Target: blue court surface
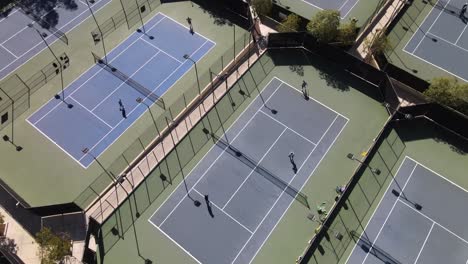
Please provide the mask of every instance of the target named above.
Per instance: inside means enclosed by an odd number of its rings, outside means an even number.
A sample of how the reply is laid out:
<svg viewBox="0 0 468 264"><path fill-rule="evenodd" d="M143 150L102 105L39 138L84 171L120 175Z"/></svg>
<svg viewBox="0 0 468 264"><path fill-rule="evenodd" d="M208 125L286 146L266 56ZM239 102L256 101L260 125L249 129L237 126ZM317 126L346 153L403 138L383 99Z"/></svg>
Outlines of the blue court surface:
<svg viewBox="0 0 468 264"><path fill-rule="evenodd" d="M395 176L395 180L389 186L373 216L361 236L355 235L356 245L347 262L351 264L359 264L364 263L368 264L387 263L393 264L408 263L438 264L442 263L453 264L468 264L468 230L465 225L468 214L468 192L442 176L410 158L406 157Z"/></svg>
<svg viewBox="0 0 468 264"><path fill-rule="evenodd" d="M185 179L190 192L188 196L184 184L180 184L149 220L153 225L198 262L206 264L241 263L250 263L259 251L289 207L297 198L294 194L298 194L346 126L348 119L312 98L306 101L300 91L274 77L262 92L263 100L258 96L227 131L222 140L216 143ZM193 200L197 200L202 203L199 207L195 206ZM239 156L249 157L251 163L247 162ZM266 176L265 171L269 172L271 176ZM294 153L292 160L289 153ZM204 195L208 195L208 203ZM273 114L272 109L278 111ZM219 144L223 141L228 143Z"/></svg>
<svg viewBox="0 0 468 264"><path fill-rule="evenodd" d="M65 92L66 102L73 105L73 109L68 109L66 104L54 98L28 118L29 123L35 127L44 135L75 160L86 168L93 162L92 156L98 157L147 110L146 106L136 102L136 98L145 98L146 105L154 103L125 82L99 66L95 65L83 74L66 88ZM129 77L141 84L154 94L160 97L193 66L192 61L182 58L187 53L193 61L198 61L214 47L215 43L196 33L192 35L188 29L165 15L158 13L145 26L148 35L135 32L108 54L109 63ZM87 148L92 155L86 155L82 153L83 148ZM125 119L119 104L120 99L126 114ZM153 36L154 40L150 40L148 36Z"/></svg>
<svg viewBox="0 0 468 264"><path fill-rule="evenodd" d="M4 18L0 18L0 80L2 79L47 47L35 30L27 26L32 22L40 32L47 34L46 41L50 44L58 40L56 36L52 34L49 30L32 20L31 14L27 15L25 11L15 8ZM65 33L70 31L81 23L91 15L86 3L78 0L76 1L68 1L70 6L57 6L47 14L44 14L40 19L47 20L48 16L52 14L58 14L56 28ZM110 0L96 0L92 7L93 11L96 12L110 2ZM38 1L39 4L44 1ZM53 57L49 60L52 61Z"/></svg>
<svg viewBox="0 0 468 264"><path fill-rule="evenodd" d="M318 9L323 10L327 9L340 11L342 19L343 18L345 18L354 7L359 1L360 0L301 0L313 6Z"/></svg>
<svg viewBox="0 0 468 264"><path fill-rule="evenodd" d="M404 51L426 62L468 82L468 29L468 13L460 15L461 9L466 0L439 0L433 6L431 11L427 16L424 21L414 33L410 40L404 48ZM415 0L430 5L431 3L424 0Z"/></svg>

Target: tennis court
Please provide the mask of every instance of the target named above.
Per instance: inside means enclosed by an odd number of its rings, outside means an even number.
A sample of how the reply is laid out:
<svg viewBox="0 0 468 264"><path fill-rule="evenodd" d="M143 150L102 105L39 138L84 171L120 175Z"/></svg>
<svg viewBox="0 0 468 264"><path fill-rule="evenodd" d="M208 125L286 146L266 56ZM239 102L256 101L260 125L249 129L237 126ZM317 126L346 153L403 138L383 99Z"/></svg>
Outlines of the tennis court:
<svg viewBox="0 0 468 264"><path fill-rule="evenodd" d="M347 118L310 97L307 101L301 91L277 78L273 78L226 132L221 137L211 135L208 124L201 132L212 138L216 143L188 175L185 182L180 184L170 196L149 219L152 224L199 263L250 263L255 257L291 204L295 201L301 203L305 208L309 207L307 196L300 191L333 145L348 122ZM194 205L196 201L200 202L199 206Z"/></svg>
<svg viewBox="0 0 468 264"><path fill-rule="evenodd" d="M34 24L37 29L45 36L46 41L50 44L60 39L64 40L63 33L69 32L74 28L79 25L91 15L89 9L84 1L68 1L69 6L56 6L47 13L40 16L34 14L34 6L30 6L21 8L15 8L9 13L7 17L0 18L0 80L15 70L44 49L46 48L41 38L34 29L28 27L28 24ZM95 0L91 7L95 13L111 1L109 0ZM56 26L50 25L49 20L56 21ZM37 5L40 5L42 1L38 1ZM30 10L25 9L30 7ZM59 16L55 17L56 13Z"/></svg>
<svg viewBox="0 0 468 264"><path fill-rule="evenodd" d="M468 14L460 15L461 9L466 0L439 0L434 5L431 1L421 0L414 1L423 1L423 4L432 5L432 9L423 22L415 31L409 42L406 45L403 50L408 53L428 63L462 79L468 82L468 71L466 71L468 58L468 31L466 30L468 26Z"/></svg>
<svg viewBox="0 0 468 264"><path fill-rule="evenodd" d="M161 98L169 88L181 78L186 72L215 46L214 42L197 33L191 34L188 28L159 12L145 26L146 34L135 32L108 54L108 65L103 59L70 84L65 90L65 103L60 99L53 98L28 118L29 123L81 165L86 168L122 134L154 103L164 108ZM84 148L88 150L87 154L83 153ZM142 103L137 102L138 98L142 99ZM69 108L70 103L73 107ZM188 59L183 57L187 55Z"/></svg>
<svg viewBox="0 0 468 264"><path fill-rule="evenodd" d="M343 18L345 18L354 7L359 1L360 0L301 0L313 6L318 9L323 10L327 9L340 11L342 19Z"/></svg>
<svg viewBox="0 0 468 264"><path fill-rule="evenodd" d="M466 226L468 192L449 180L407 156L395 176L395 180L389 186L378 207L361 236L354 236L357 243L347 262L352 264L363 263L457 263L466 264L468 260L468 230Z"/></svg>

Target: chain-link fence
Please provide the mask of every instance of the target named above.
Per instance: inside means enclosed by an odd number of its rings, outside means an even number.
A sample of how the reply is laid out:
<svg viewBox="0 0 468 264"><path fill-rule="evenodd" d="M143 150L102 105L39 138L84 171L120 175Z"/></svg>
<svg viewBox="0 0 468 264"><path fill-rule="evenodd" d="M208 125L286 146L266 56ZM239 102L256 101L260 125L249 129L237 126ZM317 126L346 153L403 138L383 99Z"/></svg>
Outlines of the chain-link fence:
<svg viewBox="0 0 468 264"><path fill-rule="evenodd" d="M121 197L122 202L106 220L102 223L100 228L96 232L95 236L99 238L100 247L103 251L102 254L107 253L120 239L124 238L127 231L138 217L151 205L168 186L172 185L174 179L183 173L186 175L189 165L193 158L203 150L207 144L214 144L212 137L203 131L215 131L215 135L219 137L223 135L226 123L236 114L240 113L239 108L243 107L244 102L251 98L259 92L258 86L268 75L275 66L268 55L263 55L238 80L217 102L210 111L205 114L177 144L158 164L144 180L137 186L133 190L130 194L125 197ZM132 174L127 174L126 179L131 182L134 182ZM103 184L102 180L95 184ZM140 148L144 145L140 141ZM121 156L122 160L128 158ZM101 206L106 206L104 202ZM161 118L165 119L166 115Z"/></svg>
<svg viewBox="0 0 468 264"><path fill-rule="evenodd" d="M320 232L315 236L306 252L300 259L300 263L340 263L349 246L356 241L365 228L365 220L369 213L378 202L379 194L386 188L386 182L394 177L394 172L398 161L402 156L406 147L404 142L393 126L395 122L389 121L374 144L356 172L346 186L345 191L334 207L327 218L322 220Z"/></svg>
<svg viewBox="0 0 468 264"><path fill-rule="evenodd" d="M103 39L116 30L121 26L126 23L129 29L131 28L141 21L141 19L145 17L158 7L162 3L158 0L135 0L137 1L132 1L133 3L127 6L123 6L122 5L122 9L117 12L112 16L108 19L102 23L95 29L91 33L91 34L96 45L98 43ZM125 1L125 3L131 2L130 1Z"/></svg>
<svg viewBox="0 0 468 264"><path fill-rule="evenodd" d="M204 70L199 68L197 78L193 85L167 107L164 112L153 109L146 114L151 115L152 121L140 136L131 144L108 166L106 166L106 172L101 173L75 200L74 202L83 209L87 208L92 202L97 200L102 193L110 190L112 181L108 173L118 177L141 157L143 153L147 152L147 149L167 126L166 117L171 121L178 115L184 111L193 101L198 99L201 91L206 87L212 86L212 82L221 80L218 76L230 66L236 64L236 54L240 54L243 50L249 57L253 52L251 34L247 32L235 41L232 46L228 48L224 54L209 67ZM196 75L193 69L188 74L192 76Z"/></svg>
<svg viewBox="0 0 468 264"><path fill-rule="evenodd" d="M25 81L16 74L15 74L8 78L0 84L0 130L4 129L7 126L14 120L30 108L30 99L31 95L56 76L60 74L61 69L60 65L62 65L64 69L68 68L70 62L67 55L64 53L59 56L60 63L54 60Z"/></svg>

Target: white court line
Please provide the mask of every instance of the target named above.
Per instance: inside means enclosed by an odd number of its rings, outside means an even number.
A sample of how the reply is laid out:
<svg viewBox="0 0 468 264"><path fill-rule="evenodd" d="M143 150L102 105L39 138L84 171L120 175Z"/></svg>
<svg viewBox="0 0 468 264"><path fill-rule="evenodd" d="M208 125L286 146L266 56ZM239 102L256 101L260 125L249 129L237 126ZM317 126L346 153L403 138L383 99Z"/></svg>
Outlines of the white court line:
<svg viewBox="0 0 468 264"><path fill-rule="evenodd" d="M340 113L323 103L316 99L312 97L309 97L310 99L326 108L331 111L338 115L339 115L349 121L349 120L347 117ZM303 94L300 90L286 82L276 77L273 78L275 78L284 84L285 84L290 88L302 95Z"/></svg>
<svg viewBox="0 0 468 264"><path fill-rule="evenodd" d="M18 8L13 8L13 11L8 14L7 16L0 19L0 23L1 23L5 20L7 19L12 15L18 12ZM0 27L1 29L1 25Z"/></svg>
<svg viewBox="0 0 468 264"><path fill-rule="evenodd" d="M431 8L431 9L426 15L423 21L420 25L416 25L417 27L413 34L409 40L403 48L404 52L405 51L409 43L412 42L412 41L415 36L417 32L423 32L424 36L423 34L422 38L426 37L424 32L421 28L420 26L424 25L426 21L430 14L434 11L434 7ZM406 51L409 53L409 54L413 54L415 51L415 49L413 49L413 52ZM437 0L436 4L433 6L437 6L440 0ZM411 29L411 26L408 26L408 29ZM405 23L408 25L411 23Z"/></svg>
<svg viewBox="0 0 468 264"><path fill-rule="evenodd" d="M345 0L342 5L338 8L338 11L342 12L341 11L341 10L348 1L349 3L349 0Z"/></svg>
<svg viewBox="0 0 468 264"><path fill-rule="evenodd" d="M458 78L466 82L468 82L468 79L463 78L456 74L451 72L446 69L441 67L441 66L436 65L422 58L417 55L407 52L409 51L403 50L405 52L430 65L441 70Z"/></svg>
<svg viewBox="0 0 468 264"><path fill-rule="evenodd" d="M153 217L151 216L148 220L148 222L154 226L156 228L163 234L171 241L182 250L195 261L200 264L203 264L196 258L188 251L176 241L169 235L165 232L158 226L151 221L149 220Z"/></svg>
<svg viewBox="0 0 468 264"><path fill-rule="evenodd" d="M47 48L46 46L40 50L36 53L32 55L29 59L22 63L12 70L2 78L0 80L1 81L7 77L8 77L10 73L14 72L16 70L20 67L27 63L32 59L38 54L40 54L43 50ZM79 26L87 20L90 16L91 15L89 15L84 18L78 23L67 31L65 32L67 33L71 32L74 29ZM85 10L77 16L61 27L60 30L67 26L74 21L88 10ZM28 53L39 45L43 42L38 42L37 44L28 50L24 52L23 51L23 56L20 56L20 58L24 56L24 55ZM107 2L96 10L94 10L94 14L95 13L99 12L102 8L106 7L111 1L112 0L108 0ZM0 71L1 72L15 62L16 62L16 60L11 62L2 68ZM49 44L49 45L53 45L60 38L56 38L56 39ZM52 36L54 34L50 34L44 39L46 39Z"/></svg>
<svg viewBox="0 0 468 264"><path fill-rule="evenodd" d="M275 224L254 255L251 259L249 263L249 264L253 261L273 232L286 214L293 203L295 199L291 199L291 200L287 208L283 212L281 216L277 222ZM340 131L332 142L328 147L326 151L322 156L319 161L310 174L304 182L299 190L300 191L301 191L310 179L310 177L314 174L316 169L317 169L324 158L328 153L328 152L332 147L344 129L348 121L347 121L345 125L342 127ZM324 135L327 134L332 125L336 120L338 118L338 114L335 119L320 140L319 144ZM308 160L313 153L315 149L314 147L314 149L309 155L306 160ZM289 185L291 184L294 179L294 178L287 184ZM305 166L305 162L304 162L300 169L299 170L301 169L304 164ZM285 193L283 192L280 197ZM268 212L267 216L270 213Z"/></svg>
<svg viewBox="0 0 468 264"><path fill-rule="evenodd" d="M184 62L179 60L173 56L166 52L161 48L153 44L145 39L140 37L141 40L152 46L157 49L161 52L167 55L167 56L180 63L183 64ZM200 47L204 45L207 41L205 41Z"/></svg>
<svg viewBox="0 0 468 264"><path fill-rule="evenodd" d="M321 7L305 0L300 0L303 2L315 8L320 10L321 11L325 9ZM356 0L356 1L353 5L344 16L340 15L340 18L343 19L345 18L356 5L359 1L360 0ZM341 10L346 3L350 1L349 0L345 0L343 4L341 6L337 11L340 11L341 14Z"/></svg>
<svg viewBox="0 0 468 264"><path fill-rule="evenodd" d="M439 36L429 32L427 33L435 37L436 37L445 42L462 50L466 52L468 52L468 49L466 49L455 44L443 38L439 37Z"/></svg>
<svg viewBox="0 0 468 264"><path fill-rule="evenodd" d="M237 122L244 114L256 100L258 96L257 94L257 97L251 101L245 109L234 121L227 129L226 131L229 131ZM212 150L213 149L218 145L214 144L209 148L209 149L190 171L187 175L191 175L192 173ZM182 183L181 181L178 185L159 207L158 207L152 215L152 216L147 220L151 222L150 220L169 199L175 191L179 188ZM265 86L265 87L269 86L273 80L272 78ZM280 84L277 88L279 88ZM250 118L253 119L253 118L254 117Z"/></svg>
<svg viewBox="0 0 468 264"><path fill-rule="evenodd" d="M68 152L64 149L56 142L41 130L34 124L32 123L27 119L25 120L41 134L47 139L54 144L61 150L65 153L71 158L83 167L79 161Z"/></svg>
<svg viewBox="0 0 468 264"><path fill-rule="evenodd" d="M423 250L432 231L435 224L435 222L433 222L429 231L427 235L419 252L417 256L415 262L414 260L414 264L416 264Z"/></svg>
<svg viewBox="0 0 468 264"><path fill-rule="evenodd" d="M310 157L314 152L316 148L321 141L319 141L319 142L310 152L304 161L298 169L298 172L294 174L292 178L290 180L287 185L282 191L273 204L264 216L260 222L255 229L254 232L245 243L238 253L235 258L231 263L234 263L243 251L246 246L250 241L259 228L261 227L264 221L269 215L280 199L295 178L299 173L304 165L305 165ZM252 262L259 250L261 249L271 233L275 228L279 221L279 219L275 226L271 229L270 233L265 239L257 251L251 259L249 263ZM337 116L333 122L332 122L327 130L324 134L326 134L333 124L336 120ZM294 199L291 200L294 201Z"/></svg>
<svg viewBox="0 0 468 264"><path fill-rule="evenodd" d="M67 96L64 97L66 98L73 95L73 94L79 90L92 79L96 76L102 71L104 70L103 68L99 68L97 71L73 91ZM139 40L137 39L133 42L121 52L117 54L115 58L110 61L111 62L118 58L118 57L122 55L122 53L129 49L132 46ZM39 119L35 122L35 124L39 122L59 106L59 104L56 104L53 108L46 113ZM91 68L84 72L80 77L94 67L100 67L96 65L92 65ZM75 84L76 79L65 88L66 91L74 82ZM30 117L43 108L44 104L43 106L37 109ZM49 103L51 101L55 98L51 98L45 105Z"/></svg>
<svg viewBox="0 0 468 264"><path fill-rule="evenodd" d="M124 84L132 88L131 85L127 84L127 81L131 79L134 76L144 67L154 58L161 52L159 51L158 51L153 55L142 65L138 68L131 74L129 76L125 81L119 80L122 82L116 88L100 101L91 111L92 112L98 108L100 106L111 96L121 88L125 85ZM132 111L129 113L133 112L133 108ZM137 106L134 108L137 108L138 104ZM69 97L71 96L70 94Z"/></svg>
<svg viewBox="0 0 468 264"><path fill-rule="evenodd" d="M97 154L97 158L101 155L116 141L129 129L130 129L131 126L128 126L123 132L108 145L106 146L102 152L98 155ZM153 94L157 93L156 92L164 82L172 76L175 72L175 71L169 75L162 83L160 83L154 91ZM200 60L204 58L215 46L212 46L200 59ZM171 86L169 88L173 87L176 83L180 81L180 80L188 71L183 75ZM171 89L167 89L164 93L162 93L160 97L162 97ZM134 123L138 121L143 115L142 113L134 122ZM88 164L90 165L85 166L85 168L87 168L92 164ZM201 47L195 51L196 53ZM180 65L177 69L181 67L183 65ZM133 110L129 113L130 115L133 111ZM85 157L81 157L80 160L84 158ZM100 141L104 140L104 138L100 140ZM92 147L92 148L93 149L95 146ZM147 110L143 111L146 112ZM121 123L123 121L122 119Z"/></svg>
<svg viewBox="0 0 468 264"><path fill-rule="evenodd" d="M226 215L251 234L254 233L251 230L246 227L236 219L232 216L226 212L221 208L213 202L211 200L210 203L211 204L213 205ZM203 197L204 195L199 192L196 188L191 189Z"/></svg>
<svg viewBox="0 0 468 264"><path fill-rule="evenodd" d="M466 29L468 26L468 25L467 23L464 27L463 31L461 33L457 39L455 43L455 45L459 46L457 44L460 39L464 33Z"/></svg>
<svg viewBox="0 0 468 264"><path fill-rule="evenodd" d="M117 140L132 126L130 125L115 139L108 145L106 147L97 157L98 157L103 153ZM163 83L175 73L182 65L182 63L176 70L167 77L164 81L160 83L154 91L153 94L157 93L156 92L162 84ZM111 132L109 132L97 143L92 147L91 146L90 151L96 147L101 141L105 139L105 137ZM160 97L164 97L165 93L169 91L169 88L175 85L175 83L167 89ZM133 110L128 113L128 116L134 112L138 107L135 107ZM143 116L143 114L141 114L132 124L136 122L137 120ZM120 123L124 121L124 119L122 119L116 126L116 127L121 124ZM201 57L200 60L208 53L211 49ZM176 81L178 81L187 73L185 73ZM193 53L197 52L202 46L201 46ZM84 154L80 159L80 160L84 158ZM143 113L147 111L146 109ZM147 98L146 96L145 99Z"/></svg>
<svg viewBox="0 0 468 264"><path fill-rule="evenodd" d="M183 27L187 29L188 31L190 28L184 25L178 21L169 16L166 16L165 14L161 13L162 14L167 18L178 24ZM195 35L197 35L214 44L215 46L216 44L217 43L208 38L203 35L196 32L195 31Z"/></svg>
<svg viewBox="0 0 468 264"><path fill-rule="evenodd" d="M212 167L224 153L226 148L225 148L210 165L201 176L190 189L189 191L197 185L200 180L204 178L204 177ZM232 144L236 139L250 123L259 112L259 111L263 105L252 115L252 116L236 135L231 141ZM161 227L164 223L177 208L180 204L187 194L184 195L184 196L179 202L166 217L161 223L160 225ZM241 115L242 117L249 107L247 107L233 124L235 124L239 118ZM275 90L275 92L281 87L281 83ZM271 96L265 101L267 102L274 94L273 92ZM251 105L254 101L256 100L252 100ZM215 143L213 147L216 145Z"/></svg>
<svg viewBox="0 0 468 264"><path fill-rule="evenodd" d="M81 74L76 78L68 85L66 89L67 89L84 75L88 73L93 67L97 66L98 65L94 64L92 66L87 69L89 70L87 70ZM96 73L89 77L85 82L76 88L79 89L85 84L93 78L104 69L100 68L99 68ZM118 45L111 49L109 53L110 54L121 45L125 42L136 33L132 33L126 38ZM117 58L138 40L139 38L138 39L131 43L121 52L117 54L116 53L116 57L109 61L112 62ZM43 108L43 106L49 104L52 100L56 99L52 98L31 114L28 118L29 119L30 118ZM158 13L151 19L153 19L160 13ZM75 91L69 94L72 95ZM34 122L37 123L38 121ZM50 112L52 111L47 111Z"/></svg>
<svg viewBox="0 0 468 264"><path fill-rule="evenodd" d="M370 224L372 219L373 219L375 214L378 210L382 201L384 200L385 196L392 184L392 182L390 182L387 187L385 191L375 209L366 225L365 224L364 230L360 236L359 235L359 240L362 240L362 237L367 229L368 225ZM405 157L401 163L400 164L397 170L396 174L397 176L402 166L408 158L410 157L406 156ZM351 252L348 256L347 260L343 263L348 263L349 259L354 251L356 247L359 244L355 243ZM391 170L390 173L392 173Z"/></svg>
<svg viewBox="0 0 468 264"><path fill-rule="evenodd" d="M96 118L113 130L114 127L113 127L106 122L101 118L88 109L87 107L83 105L77 100L71 96L69 96L67 97L71 99L87 111Z"/></svg>
<svg viewBox="0 0 468 264"><path fill-rule="evenodd" d="M13 56L17 59L18 59L18 55L17 57L14 53L4 46L2 45L4 44L0 44L0 48L1 47L4 49Z"/></svg>
<svg viewBox="0 0 468 264"><path fill-rule="evenodd" d="M398 198L398 201L422 216L431 221L446 231L458 238L462 241L468 246L468 241L458 235L454 232L442 225L428 216L421 212L417 210L410 205L409 205L404 201Z"/></svg>
<svg viewBox="0 0 468 264"><path fill-rule="evenodd" d="M280 121L266 113L262 110L259 111L262 113L273 120L274 121L278 123L286 128L295 134L307 141L315 146L316 145L318 145L312 141L299 133L289 127Z"/></svg>
<svg viewBox="0 0 468 264"><path fill-rule="evenodd" d="M224 210L228 205L230 202L238 192L244 185L245 183L256 170L257 168L263 160L269 153L271 150L276 144L281 137L288 129L285 127L278 137L275 140L270 146L255 166L245 178L228 200L225 204L222 209Z"/></svg>
<svg viewBox="0 0 468 264"><path fill-rule="evenodd" d="M412 160L420 166L429 171L433 173L441 178L446 181L457 187L467 193L468 193L468 190L467 190L454 182L445 177L439 173L427 167L421 163L409 157L407 158Z"/></svg>
<svg viewBox="0 0 468 264"><path fill-rule="evenodd" d="M440 12L429 28L426 32L426 34L431 34L430 31L439 18L443 12L443 10L439 10ZM425 38L425 36L423 36L413 51L413 53L417 51L418 48L422 42ZM443 9L445 9L448 4L449 4L451 0L450 0L444 5ZM430 13L434 10L434 7L433 7ZM424 32L423 30L422 32Z"/></svg>
<svg viewBox="0 0 468 264"><path fill-rule="evenodd" d="M130 125L131 126L127 126L123 132L111 143L107 145L104 149L98 156L98 157L103 153L117 140L132 126ZM102 137L96 144L89 149L89 151L93 150L96 146L104 140L112 131L110 131ZM130 116L137 108L138 110L138 106L137 106L130 111L127 116ZM115 126L116 127L120 125L125 119L121 119ZM164 81L165 81L177 71L173 71ZM144 115L142 114L131 124L133 124ZM155 90L154 90L153 94L157 91L159 87L162 83L161 82ZM169 89L168 89L159 97L163 97ZM85 153L80 159L80 162L86 155ZM181 64L176 70L180 68L183 65ZM146 96L145 99L147 98ZM146 109L145 112L147 111Z"/></svg>
<svg viewBox="0 0 468 264"><path fill-rule="evenodd" d="M170 74L162 81L159 84L156 88L155 88L153 93L155 94L156 92L161 86L163 84L177 72L185 63L186 62L183 62ZM189 55L191 56L200 50L207 42L206 40L204 43L191 54ZM187 72L178 79L177 80L171 87L175 85L182 77L183 76L194 66L192 65L187 71ZM199 59L199 61L207 54L209 53L214 46L212 46L203 56L203 57ZM168 91L170 87L166 91L166 92Z"/></svg>
<svg viewBox="0 0 468 264"><path fill-rule="evenodd" d="M380 229L370 247L362 263L364 263L369 255L369 254L377 241L380 235L395 207L399 200L397 197L390 211L386 217ZM403 193L405 188L412 176L417 166L417 164L415 164L410 174L403 187L402 188L401 193ZM389 186L392 185L393 181L389 184ZM386 192L383 197L388 193ZM378 209L377 207L376 212ZM368 221L371 222L371 220ZM365 232L364 230L363 233Z"/></svg>
<svg viewBox="0 0 468 264"><path fill-rule="evenodd" d="M353 9L354 9L356 5L357 5L360 0L356 0L356 1L353 5L343 17L342 15L342 19L346 18L352 10Z"/></svg>

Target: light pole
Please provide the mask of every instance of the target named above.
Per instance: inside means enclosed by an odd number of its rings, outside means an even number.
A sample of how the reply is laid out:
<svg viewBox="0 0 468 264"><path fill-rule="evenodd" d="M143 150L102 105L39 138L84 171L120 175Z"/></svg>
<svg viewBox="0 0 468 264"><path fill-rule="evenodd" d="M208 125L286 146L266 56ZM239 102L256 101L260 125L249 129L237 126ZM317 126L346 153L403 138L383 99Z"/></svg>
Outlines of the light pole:
<svg viewBox="0 0 468 264"><path fill-rule="evenodd" d="M228 74L226 73L222 75L219 75L215 73L210 70L210 74L217 76L221 81L225 82L226 86L226 91L227 91L229 87L228 86ZM234 108L236 105L230 93L228 93L228 96L231 102L231 104ZM213 79L211 76L212 87L214 86L213 83Z"/></svg>
<svg viewBox="0 0 468 264"><path fill-rule="evenodd" d="M149 37L150 40L154 39L154 37L150 35L148 35L145 28L143 19L141 14L141 10L139 4L138 5L138 0L135 0L135 2L137 6L137 11L139 15L140 20L142 25L142 29L144 30L137 29L137 32L141 33Z"/></svg>
<svg viewBox="0 0 468 264"><path fill-rule="evenodd" d="M355 157L354 154L350 153L348 153L347 156L348 159L356 161L361 164L364 165L370 169L372 173L377 174L375 175L380 175L381 173L380 169L376 168L372 168L369 164L363 162Z"/></svg>
<svg viewBox="0 0 468 264"><path fill-rule="evenodd" d="M401 112L399 109L399 107L395 108L390 105L389 103L385 102L383 102L382 105L386 108L394 111L398 113L403 115L406 120L410 120L414 118L413 115L406 113Z"/></svg>
<svg viewBox="0 0 468 264"><path fill-rule="evenodd" d="M85 0L89 10L92 16L99 31L100 35L100 39L97 39L101 41L104 53L105 61L107 65L107 54L104 41L104 37L101 29L99 23L98 23L93 11L92 10L91 6L90 6L89 2L94 3L94 0ZM96 36L93 35L93 40L96 41Z"/></svg>
<svg viewBox="0 0 468 264"><path fill-rule="evenodd" d="M179 165L181 169L181 173L186 192L187 192L187 197L193 201L195 207L199 207L201 204L201 202L191 197L189 191L185 178L182 165L181 164L180 159L175 141L174 140L168 119L166 118L167 127L170 131L171 140L172 140L174 148Z"/></svg>
<svg viewBox="0 0 468 264"><path fill-rule="evenodd" d="M141 104L145 105L148 110L150 114L154 125L158 133L159 137L161 137L161 135L156 123L155 119L149 105L144 102L144 101L145 100L140 97L139 96L136 100L136 102Z"/></svg>
<svg viewBox="0 0 468 264"><path fill-rule="evenodd" d="M15 148L17 151L21 151L23 148L20 146L15 144L14 141L14 102L12 98L2 89L0 87L0 91L1 91L10 99L12 103L11 122L11 138L7 135L6 134L3 136L3 140L6 142L10 142ZM0 101L2 101L3 100L0 96Z"/></svg>
<svg viewBox="0 0 468 264"><path fill-rule="evenodd" d="M59 65L60 67L61 87L61 96L58 94L55 95L56 100L57 99L61 99L63 103L65 103L69 109L73 108L73 105L65 101L64 88L63 69L63 65L62 63L55 54L45 39L43 34L36 28L34 26L31 22L28 26L29 27L35 30L47 47Z"/></svg>
<svg viewBox="0 0 468 264"><path fill-rule="evenodd" d="M196 61L193 60L190 56L191 55L186 54L182 56L184 57L183 58L187 60L189 60L194 64L195 70L197 81L198 88L199 92L199 96L201 93L201 89L199 79L197 66Z"/></svg>
<svg viewBox="0 0 468 264"><path fill-rule="evenodd" d="M316 230L318 231L320 227L321 226L325 227L328 230L332 231L336 239L338 239L340 242L343 238L343 236L340 232L336 231L329 227L325 225L324 224L322 220L318 220L314 214L311 213L307 215L307 218L312 221L318 223L320 225Z"/></svg>

